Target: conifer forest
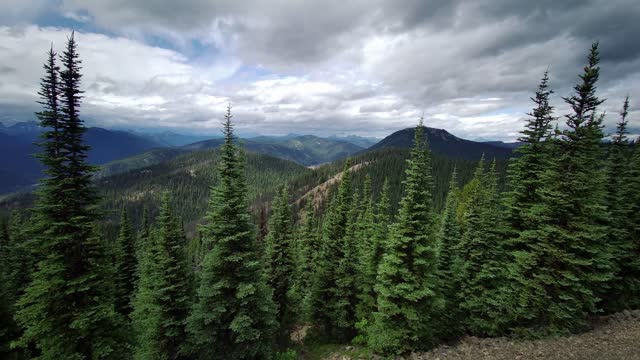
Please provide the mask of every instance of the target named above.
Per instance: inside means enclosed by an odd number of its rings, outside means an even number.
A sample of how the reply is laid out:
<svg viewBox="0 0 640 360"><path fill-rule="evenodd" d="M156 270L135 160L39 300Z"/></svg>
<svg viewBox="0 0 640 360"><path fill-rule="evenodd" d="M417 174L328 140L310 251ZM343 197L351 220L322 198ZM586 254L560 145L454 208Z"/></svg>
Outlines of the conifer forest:
<svg viewBox="0 0 640 360"><path fill-rule="evenodd" d="M3 198L0 213L0 357L4 359L80 360L101 359L179 360L202 359L310 359L314 348L332 345L362 350L361 358L395 358L428 351L469 336L481 338L508 338L515 342L571 336L589 331L595 318L640 309L640 149L629 135L629 116L634 98L607 98L620 112L601 111L605 98L599 93L601 44L583 50L583 66L570 75L575 84L571 93L561 98L552 88L553 68L539 75L538 87L530 90L529 110L520 124L519 145L506 156L479 150L476 158L435 153L428 118L415 118L408 149L385 147L352 153L311 168L256 150L237 136L236 126L245 120L228 104L220 127L223 136L214 147L175 154L151 164L119 163L123 170L108 164L100 168L89 161L84 112L83 57L73 32L64 44L54 43L42 58L39 89L36 115L41 131L36 156L45 174L31 190ZM604 130L604 117L617 118L617 129L610 137Z"/></svg>

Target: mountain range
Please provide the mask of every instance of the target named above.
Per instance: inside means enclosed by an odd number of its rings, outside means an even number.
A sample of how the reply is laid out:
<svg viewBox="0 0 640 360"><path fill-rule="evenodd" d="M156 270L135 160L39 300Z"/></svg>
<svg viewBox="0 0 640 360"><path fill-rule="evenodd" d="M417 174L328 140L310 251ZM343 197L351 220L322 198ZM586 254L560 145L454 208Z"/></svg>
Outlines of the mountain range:
<svg viewBox="0 0 640 360"><path fill-rule="evenodd" d="M148 134L91 127L85 133L85 141L92 148L89 152L89 161L95 165L102 165L96 177L101 178L162 163L187 153L217 148L222 142L221 137L182 144L189 140L199 140L199 136L183 135L171 132ZM238 140L246 150L294 162L304 166L313 166L328 163L354 155L387 148L411 148L415 129L409 128L396 132L372 145L375 139L357 136L336 136L324 138L312 135L259 136ZM35 122L24 122L6 126L0 123L0 194L15 191L34 185L42 175L42 165L32 156L40 150L35 144L42 130ZM488 158L504 159L510 157L516 144L497 142L476 142L459 138L441 129L427 128L425 133L431 149L436 154L466 160L477 160L483 153Z"/></svg>
<svg viewBox="0 0 640 360"><path fill-rule="evenodd" d="M178 147L197 142L207 140L212 138L221 137L221 134L213 135L198 135L177 133L172 131L152 132L128 131L134 134L148 139L165 147Z"/></svg>
<svg viewBox="0 0 640 360"><path fill-rule="evenodd" d="M281 137L263 136L246 139L240 139L240 142L247 150L266 154L283 159L292 161L307 166L316 165L333 161L364 150L364 148L343 140L332 140L311 135L292 136ZM199 150L219 147L223 139L212 139L188 145L182 148L190 150Z"/></svg>
<svg viewBox="0 0 640 360"><path fill-rule="evenodd" d="M0 127L0 194L17 190L35 184L42 175L42 167L40 163L33 155L41 151L35 143L39 141L39 136L43 130L34 122L24 122ZM91 148L88 154L88 159L91 164L99 165L141 153L154 148L161 147L162 145L129 132L109 130L95 127L90 127L84 135L84 140Z"/></svg>

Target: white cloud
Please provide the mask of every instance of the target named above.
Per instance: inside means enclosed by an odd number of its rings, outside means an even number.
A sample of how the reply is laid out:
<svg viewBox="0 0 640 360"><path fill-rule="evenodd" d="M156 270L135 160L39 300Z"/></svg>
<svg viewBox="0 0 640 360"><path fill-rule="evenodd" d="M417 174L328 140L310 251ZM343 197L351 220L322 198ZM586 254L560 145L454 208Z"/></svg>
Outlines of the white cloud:
<svg viewBox="0 0 640 360"><path fill-rule="evenodd" d="M531 105L529 100L543 71L549 67L559 115L566 110L560 97L570 94L591 41L602 40L602 74L599 92L608 99L602 109L608 113L606 130L611 131L617 119L616 113L624 95L640 99L640 46L632 39L639 30L640 7L631 0L612 0L612 4L597 2L508 2L493 0L480 3L444 0L407 0L401 5L389 0L319 1L186 0L182 1L106 0L62 0L54 3L13 1L0 23L0 53L0 104L6 108L22 107L32 113L44 54L51 40L61 50L69 30L19 25L28 23L45 9L87 25L96 32L77 34L84 65L85 117L103 126L128 126L181 127L189 130L217 128L226 103L232 102L241 131L269 133L312 132L321 134L346 133L381 136L414 124L423 111L429 126L444 128L461 137L514 140ZM637 109L630 114L631 129L640 129Z"/></svg>

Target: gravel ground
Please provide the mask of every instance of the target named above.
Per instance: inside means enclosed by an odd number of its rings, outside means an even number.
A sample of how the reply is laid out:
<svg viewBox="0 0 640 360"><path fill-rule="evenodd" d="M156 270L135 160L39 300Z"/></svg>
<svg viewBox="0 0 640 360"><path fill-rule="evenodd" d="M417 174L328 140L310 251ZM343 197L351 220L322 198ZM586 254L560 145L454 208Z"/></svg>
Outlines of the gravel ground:
<svg viewBox="0 0 640 360"><path fill-rule="evenodd" d="M640 311L627 311L606 317L601 317L594 325L594 329L585 333L571 336L532 341L517 341L504 338L485 339L472 337L465 337L459 343L449 346L443 345L427 353L411 354L403 359L408 360L432 359L445 360L476 360L480 359L495 360L535 359L588 360L640 360ZM333 355L330 359L350 359L347 354Z"/></svg>

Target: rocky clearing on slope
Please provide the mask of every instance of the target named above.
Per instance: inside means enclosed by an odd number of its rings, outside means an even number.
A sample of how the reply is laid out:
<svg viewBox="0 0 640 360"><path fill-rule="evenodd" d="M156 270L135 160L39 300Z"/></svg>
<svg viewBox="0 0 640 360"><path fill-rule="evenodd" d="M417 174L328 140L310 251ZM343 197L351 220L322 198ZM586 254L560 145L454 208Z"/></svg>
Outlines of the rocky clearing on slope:
<svg viewBox="0 0 640 360"><path fill-rule="evenodd" d="M506 338L487 338L465 337L455 344L451 345L442 345L435 349L426 353L416 353L397 359L412 360L430 359L449 360L476 360L480 359L493 360L539 359L586 360L640 360L640 310L627 311L609 316L599 318L594 324L593 330L582 334L541 340L519 341ZM336 360L363 359L349 354L358 350L351 347L343 352L331 354L327 359ZM383 359L382 357L372 356L371 359Z"/></svg>

